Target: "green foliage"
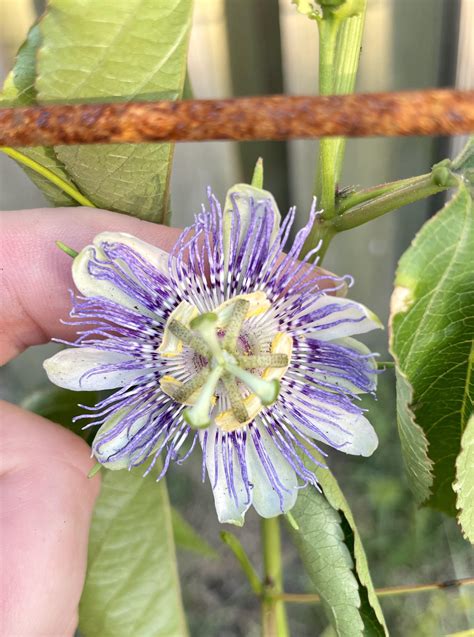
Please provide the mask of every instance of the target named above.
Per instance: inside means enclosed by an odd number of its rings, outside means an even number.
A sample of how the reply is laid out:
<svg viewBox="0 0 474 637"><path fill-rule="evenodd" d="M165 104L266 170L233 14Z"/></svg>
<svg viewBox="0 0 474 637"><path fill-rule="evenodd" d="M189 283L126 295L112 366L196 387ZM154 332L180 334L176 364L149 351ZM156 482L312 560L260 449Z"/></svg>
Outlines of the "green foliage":
<svg viewBox="0 0 474 637"><path fill-rule="evenodd" d="M0 106L29 106L37 104L37 99L35 86L36 64L36 56L41 43L41 36L39 25L35 24L30 30L26 40L19 50L14 68L7 77L2 91L0 95ZM23 154L47 168L64 181L74 187L57 156L53 148L46 147L34 147L17 149ZM52 204L58 206L68 206L77 205L76 201L38 173L28 168L24 168L26 173Z"/></svg>
<svg viewBox="0 0 474 637"><path fill-rule="evenodd" d="M187 636L187 629L180 597L180 587L175 558L171 513L165 483L156 483L151 476L142 479L143 467L130 471L107 471L103 473L102 489L94 513L90 534L87 577L80 605L80 630L87 637L129 637L133 635L144 637Z"/></svg>
<svg viewBox="0 0 474 637"><path fill-rule="evenodd" d="M450 168L456 172L460 172L471 188L471 196L474 196L474 136L471 136L465 146L457 157L449 163Z"/></svg>
<svg viewBox="0 0 474 637"><path fill-rule="evenodd" d="M415 496L417 502L421 503L429 497L433 480L433 464L428 455L428 441L422 428L416 423L414 414L410 406L413 402L413 390L410 383L398 368L396 372L397 396L397 422L400 441L411 488Z"/></svg>
<svg viewBox="0 0 474 637"><path fill-rule="evenodd" d="M192 0L179 0L173 3L161 0L99 2L86 0L79 4L73 0L51 0L41 25L44 44L38 57L38 76L36 80L39 102L70 103L76 101L114 101L176 99L181 96L185 77L187 48L191 21ZM168 217L169 185L173 144L116 144L90 146L56 147L55 152L78 187L96 206L124 212L155 222L166 222Z"/></svg>
<svg viewBox="0 0 474 637"><path fill-rule="evenodd" d="M187 550L215 560L217 553L213 547L203 538L198 533L183 517L178 510L173 507L171 511L171 516L174 538L177 548Z"/></svg>
<svg viewBox="0 0 474 637"><path fill-rule="evenodd" d="M81 405L93 406L99 399L98 392L73 392L52 386L48 386L32 393L22 401L22 407L69 429L89 442L95 436L95 431L89 430L82 430L85 421L80 421L76 423L72 422L74 417L84 413L84 409L78 406Z"/></svg>
<svg viewBox="0 0 474 637"><path fill-rule="evenodd" d="M465 537L474 544L474 415L471 415L461 441L461 452L457 459L456 466L456 475L457 479L454 485L454 489L457 494L457 499L456 506L459 511L458 520Z"/></svg>
<svg viewBox="0 0 474 637"><path fill-rule="evenodd" d="M328 617L337 635L341 637L380 636L387 634L382 612L373 588L363 547L350 509L334 477L329 470L317 469L317 476L322 488L322 493L310 486L300 492L297 502L292 512L300 531L293 531L293 536L306 569L317 592L320 596Z"/></svg>
<svg viewBox="0 0 474 637"><path fill-rule="evenodd" d="M474 239L474 222L472 201L467 187L461 180L458 190L448 205L424 226L399 262L392 301L391 316L392 325L391 350L398 367L398 419L405 461L413 488L419 501L452 515L455 515L455 496L452 486L455 476L455 465L461 444L461 437L471 413L474 388L473 360L471 351L474 334L474 274L472 266Z"/></svg>

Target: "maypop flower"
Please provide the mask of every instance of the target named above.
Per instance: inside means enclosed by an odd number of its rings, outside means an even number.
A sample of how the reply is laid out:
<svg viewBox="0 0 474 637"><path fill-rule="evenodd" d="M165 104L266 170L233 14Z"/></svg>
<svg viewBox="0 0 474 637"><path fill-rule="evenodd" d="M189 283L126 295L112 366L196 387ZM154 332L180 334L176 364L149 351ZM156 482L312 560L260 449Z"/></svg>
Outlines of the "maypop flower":
<svg viewBox="0 0 474 637"><path fill-rule="evenodd" d="M367 347L349 337L381 326L377 318L361 304L332 294L347 287L347 279L319 273L309 262L314 250L301 263L297 258L317 215L314 203L306 226L298 232L288 254L283 253L296 214L292 207L281 226L277 205L271 193L242 183L229 190L223 211L215 197L209 192L209 207L196 216L194 225L183 231L171 255L128 234L103 232L73 260L73 279L81 295L74 299L71 316L81 330L75 343L43 363L51 381L70 390L117 390L80 417L92 420L87 426L100 426L91 449L98 462L111 469L132 468L149 460L145 475L163 455L162 477L172 461L183 462L199 441L203 454L203 476L209 475L219 521L241 525L251 504L263 518L291 510L301 486L318 481L302 460L304 454L318 464L312 450L326 456L319 443L350 454L369 456L377 447L377 437L361 408L352 402L359 393L376 390L376 362Z"/></svg>

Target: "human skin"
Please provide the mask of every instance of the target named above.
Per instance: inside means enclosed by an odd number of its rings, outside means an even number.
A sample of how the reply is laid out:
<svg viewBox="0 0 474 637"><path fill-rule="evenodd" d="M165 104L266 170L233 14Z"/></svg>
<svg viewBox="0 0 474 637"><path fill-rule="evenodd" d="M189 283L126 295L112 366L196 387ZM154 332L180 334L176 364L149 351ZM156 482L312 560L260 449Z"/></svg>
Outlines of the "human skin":
<svg viewBox="0 0 474 637"><path fill-rule="evenodd" d="M0 403L0 637L66 637L74 634L78 616L77 609L85 577L88 534L92 511L100 486L100 475L88 480L87 475L94 463L90 456L90 449L82 439L64 428L7 402ZM90 242L96 234L104 230L128 232L167 251L172 248L180 231L104 210L85 208L58 208L0 212L0 276L2 295L0 306L0 363L7 363L29 347L48 342L52 337L74 339L74 329L59 322L69 314L70 300L67 290L74 288L71 273L71 258L56 247L55 241L59 240L78 251Z"/></svg>
<svg viewBox="0 0 474 637"><path fill-rule="evenodd" d="M82 439L60 426L9 403L0 402L0 633L1 637L27 637L32 636L63 637L74 634L77 623L77 609L85 576L88 534L93 506L99 491L100 477L86 478L94 463L90 457L90 449ZM67 317L70 307L68 289L72 289L71 258L56 247L55 241L59 240L80 251L98 233L104 230L129 232L166 250L171 249L180 231L114 213L95 209L59 208L1 212L0 268L2 296L0 307L0 360L3 365L31 346L48 342L52 337L73 338L73 328L62 325L59 319Z"/></svg>

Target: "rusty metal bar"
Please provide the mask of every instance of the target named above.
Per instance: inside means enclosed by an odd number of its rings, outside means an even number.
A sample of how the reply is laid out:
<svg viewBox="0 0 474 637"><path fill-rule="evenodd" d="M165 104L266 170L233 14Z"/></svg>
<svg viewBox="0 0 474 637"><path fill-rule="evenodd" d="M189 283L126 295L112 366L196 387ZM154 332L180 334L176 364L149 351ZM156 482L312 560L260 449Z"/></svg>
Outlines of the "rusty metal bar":
<svg viewBox="0 0 474 637"><path fill-rule="evenodd" d="M453 135L474 132L474 91L463 91L435 89L408 92L361 94L323 97L282 95L216 100L196 100L152 102L126 102L60 105L0 109L0 146L20 146L109 143L129 143L166 141L245 140L281 140L343 135L352 137L381 136Z"/></svg>

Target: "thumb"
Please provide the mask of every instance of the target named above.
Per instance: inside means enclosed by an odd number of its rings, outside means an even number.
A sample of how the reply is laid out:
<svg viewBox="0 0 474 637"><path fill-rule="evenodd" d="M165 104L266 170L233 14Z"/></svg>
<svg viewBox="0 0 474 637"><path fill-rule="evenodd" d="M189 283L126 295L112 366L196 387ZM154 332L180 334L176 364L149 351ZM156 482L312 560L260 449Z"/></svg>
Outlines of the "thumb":
<svg viewBox="0 0 474 637"><path fill-rule="evenodd" d="M1 402L0 443L0 556L3 567L0 573L0 634L5 637L41 635L51 637L73 635L77 624L77 609L85 577L89 528L93 506L99 490L100 480L86 478L92 465L89 447L73 433L45 419L10 404Z"/></svg>

